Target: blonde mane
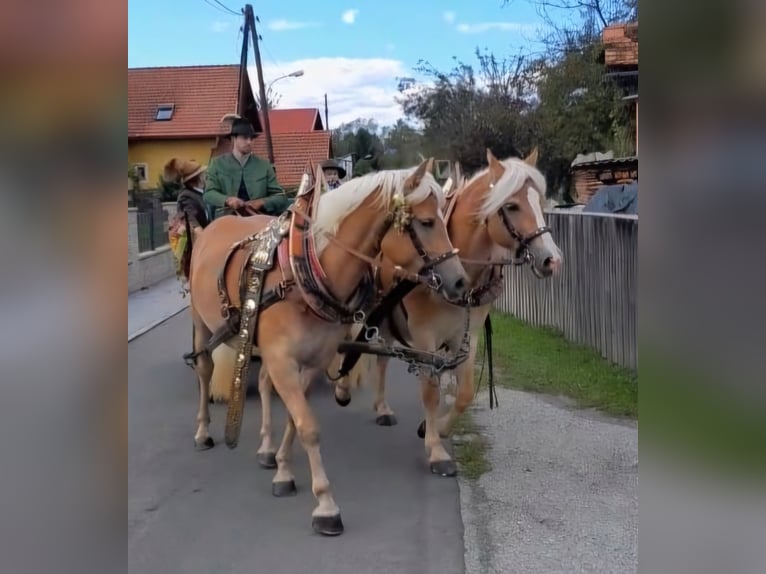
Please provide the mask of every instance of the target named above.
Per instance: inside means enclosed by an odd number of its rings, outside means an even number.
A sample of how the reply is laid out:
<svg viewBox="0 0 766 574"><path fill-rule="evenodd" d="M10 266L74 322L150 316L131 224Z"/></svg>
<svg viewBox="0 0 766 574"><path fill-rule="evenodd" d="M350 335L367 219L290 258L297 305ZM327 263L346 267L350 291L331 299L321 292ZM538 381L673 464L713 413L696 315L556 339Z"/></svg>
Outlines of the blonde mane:
<svg viewBox="0 0 766 574"><path fill-rule="evenodd" d="M546 190L546 180L537 168L527 163L521 158L512 157L504 160L499 160L505 170L502 176L487 193L477 214L480 218L484 219L496 212L512 197L524 188L524 183L530 178L538 192L544 199ZM488 166L475 174L468 180L463 190L489 172Z"/></svg>
<svg viewBox="0 0 766 574"><path fill-rule="evenodd" d="M352 179L333 190L326 192L320 197L315 221L312 226L318 254L321 254L328 243L327 234L335 234L343 220L360 206L376 189L380 189L375 205L387 211L395 195L402 192L402 188L408 177L414 173L417 167L404 169L380 171ZM405 196L405 200L408 205L417 205L432 195L436 197L440 210L444 207L445 201L442 189L431 173L426 173L417 188Z"/></svg>

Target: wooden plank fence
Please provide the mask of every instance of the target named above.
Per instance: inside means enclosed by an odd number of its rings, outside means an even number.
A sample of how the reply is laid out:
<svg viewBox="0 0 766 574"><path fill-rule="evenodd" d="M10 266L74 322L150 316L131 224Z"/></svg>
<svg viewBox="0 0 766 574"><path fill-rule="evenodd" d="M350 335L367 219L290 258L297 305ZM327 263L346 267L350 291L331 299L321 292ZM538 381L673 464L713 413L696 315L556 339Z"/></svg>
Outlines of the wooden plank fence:
<svg viewBox="0 0 766 574"><path fill-rule="evenodd" d="M603 357L621 366L633 369L637 369L637 313L638 217L634 215L546 212L545 217L552 230L554 239L562 251L564 260L562 270L558 277L538 280L527 266L507 268L504 290L494 307L536 326L547 326L559 330L571 341L589 346L600 352Z"/></svg>

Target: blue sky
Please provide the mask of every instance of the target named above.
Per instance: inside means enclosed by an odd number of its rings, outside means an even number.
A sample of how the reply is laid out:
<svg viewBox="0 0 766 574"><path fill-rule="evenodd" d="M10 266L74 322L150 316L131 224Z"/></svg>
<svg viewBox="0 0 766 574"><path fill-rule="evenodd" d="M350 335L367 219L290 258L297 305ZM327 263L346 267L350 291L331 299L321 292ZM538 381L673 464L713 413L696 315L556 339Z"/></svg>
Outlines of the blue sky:
<svg viewBox="0 0 766 574"><path fill-rule="evenodd" d="M332 125L359 117L373 117L383 124L392 123L401 112L394 100L398 77L415 75L413 68L419 59L425 59L446 70L453 65L453 55L472 63L475 47L488 48L497 55L540 50L534 40L541 21L531 0L513 0L509 6L501 7L501 0L431 0L323 1L294 0L287 2L252 3L259 20L265 82L301 68L305 76L279 81L273 89L281 95L280 107L306 106L322 107L324 93L328 94ZM213 0L131 0L128 6L129 28L128 67L239 63L242 16L228 13ZM219 0L237 13L244 5L231 0ZM254 63L251 49L250 64Z"/></svg>

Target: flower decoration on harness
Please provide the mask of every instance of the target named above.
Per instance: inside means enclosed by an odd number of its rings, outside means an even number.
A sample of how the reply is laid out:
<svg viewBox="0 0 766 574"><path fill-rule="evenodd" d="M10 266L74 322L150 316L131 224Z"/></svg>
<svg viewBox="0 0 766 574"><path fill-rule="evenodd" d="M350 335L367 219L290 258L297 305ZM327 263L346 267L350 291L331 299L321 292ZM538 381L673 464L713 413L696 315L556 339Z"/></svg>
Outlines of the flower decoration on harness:
<svg viewBox="0 0 766 574"><path fill-rule="evenodd" d="M410 226L412 219L412 214L406 202L404 195L398 193L394 195L393 202L392 222L394 227L399 234L403 233Z"/></svg>

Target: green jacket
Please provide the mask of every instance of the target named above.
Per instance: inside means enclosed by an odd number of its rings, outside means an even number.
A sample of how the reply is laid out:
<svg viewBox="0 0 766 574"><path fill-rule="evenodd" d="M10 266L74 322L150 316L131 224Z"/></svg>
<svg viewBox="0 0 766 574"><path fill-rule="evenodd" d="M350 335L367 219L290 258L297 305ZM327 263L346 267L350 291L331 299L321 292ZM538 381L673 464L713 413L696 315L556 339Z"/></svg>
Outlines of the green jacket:
<svg viewBox="0 0 766 574"><path fill-rule="evenodd" d="M215 218L232 211L224 205L227 197L237 196L243 176L248 195L251 200L264 199L264 211L270 215L278 215L284 212L292 202L277 181L274 168L269 162L256 156L250 155L243 167L231 152L212 159L207 169L205 190L203 196L203 200L215 209Z"/></svg>

